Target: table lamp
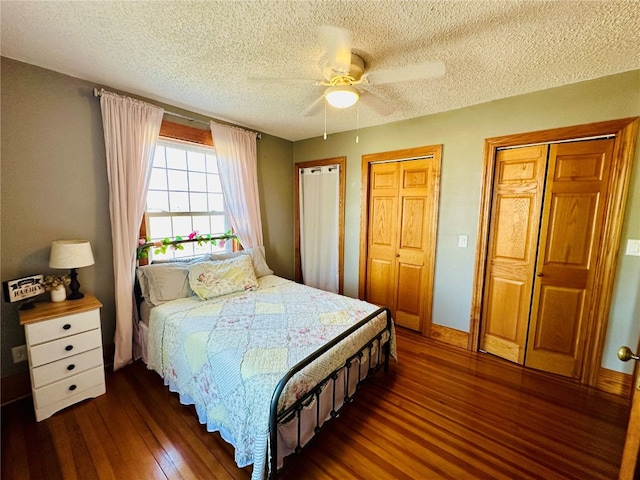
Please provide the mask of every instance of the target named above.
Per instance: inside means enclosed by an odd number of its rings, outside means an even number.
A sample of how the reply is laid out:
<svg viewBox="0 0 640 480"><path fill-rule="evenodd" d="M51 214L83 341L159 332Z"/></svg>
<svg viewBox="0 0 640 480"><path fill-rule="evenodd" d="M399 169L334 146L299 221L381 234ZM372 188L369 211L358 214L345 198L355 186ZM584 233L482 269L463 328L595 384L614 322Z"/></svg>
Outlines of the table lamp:
<svg viewBox="0 0 640 480"><path fill-rule="evenodd" d="M67 298L71 300L80 299L84 297L83 293L79 292L80 285L77 279L77 275L76 268L84 267L94 264L94 259L89 241L85 240L60 240L52 242L49 264L50 268L69 268L71 281L70 286L71 293Z"/></svg>

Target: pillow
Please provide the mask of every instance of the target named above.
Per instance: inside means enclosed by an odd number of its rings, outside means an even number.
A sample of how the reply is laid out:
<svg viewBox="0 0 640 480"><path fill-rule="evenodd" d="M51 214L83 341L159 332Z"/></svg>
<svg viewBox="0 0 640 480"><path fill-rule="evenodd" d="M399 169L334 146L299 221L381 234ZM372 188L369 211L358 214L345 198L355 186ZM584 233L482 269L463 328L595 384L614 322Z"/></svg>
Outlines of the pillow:
<svg viewBox="0 0 640 480"><path fill-rule="evenodd" d="M138 267L137 272L142 295L147 302L152 306L157 306L171 300L188 297L193 295L189 285L188 278L189 268L188 264L176 263L168 263L154 264Z"/></svg>
<svg viewBox="0 0 640 480"><path fill-rule="evenodd" d="M169 258L165 259L153 260L151 264L181 263L184 264L190 263L189 264L205 261L211 260L211 256L208 254L204 254L204 255L184 257Z"/></svg>
<svg viewBox="0 0 640 480"><path fill-rule="evenodd" d="M202 261L207 261L211 260L211 256L207 254L195 257L184 257L156 260L150 265L140 266L136 269L136 273L142 296L145 302L150 308L170 300L194 295L188 284L188 265ZM169 270L176 266L183 267L184 272L180 269Z"/></svg>
<svg viewBox="0 0 640 480"><path fill-rule="evenodd" d="M194 295L188 283L188 266L199 262L211 260L211 254L206 254L198 256L184 257L156 260L150 265L138 267L137 274L141 290L141 294L148 306L153 307L174 299L181 298L185 298Z"/></svg>
<svg viewBox="0 0 640 480"><path fill-rule="evenodd" d="M250 256L253 264L255 275L258 279L264 276L273 274L274 272L270 269L265 260L264 247L261 246L250 249L234 252L229 252L211 253L210 255L212 260L224 260L237 257L242 255L246 255Z"/></svg>
<svg viewBox="0 0 640 480"><path fill-rule="evenodd" d="M238 257L212 262L203 262L190 266L188 276L191 289L203 300L212 299L222 295L249 290L253 290L257 288L258 284L251 259L249 255L239 255Z"/></svg>
<svg viewBox="0 0 640 480"><path fill-rule="evenodd" d="M268 275L272 275L274 272L269 267L266 262L265 255L264 246L260 246L247 250L252 259L253 264L256 276L258 278Z"/></svg>
<svg viewBox="0 0 640 480"><path fill-rule="evenodd" d="M224 252L207 254L196 257L186 257L154 261L151 265L138 267L137 274L142 296L151 308L171 300L192 296L194 293L190 286L188 275L190 266L197 263L208 261L221 261L246 256L251 257L255 276L259 278L274 273L267 265L264 255L264 246L236 252Z"/></svg>

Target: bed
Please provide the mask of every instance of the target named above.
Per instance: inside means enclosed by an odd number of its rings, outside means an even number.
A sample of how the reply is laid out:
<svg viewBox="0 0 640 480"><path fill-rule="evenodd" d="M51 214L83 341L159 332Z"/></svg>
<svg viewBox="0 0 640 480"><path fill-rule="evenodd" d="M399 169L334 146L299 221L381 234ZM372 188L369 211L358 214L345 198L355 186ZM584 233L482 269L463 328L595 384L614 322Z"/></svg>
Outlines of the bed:
<svg viewBox="0 0 640 480"><path fill-rule="evenodd" d="M220 255L212 254L187 261L138 267L137 275L143 300L141 305L143 356L148 368L160 374L171 391L176 392L183 404L194 405L200 422L211 432L218 431L223 438L235 447L235 460L239 467L253 465L252 479L274 478L289 454L300 451L329 419L336 417L344 404L351 402L360 384L380 368L388 369L389 357L395 357L395 333L389 310L359 300L315 289L275 276L267 266L261 248Z"/></svg>

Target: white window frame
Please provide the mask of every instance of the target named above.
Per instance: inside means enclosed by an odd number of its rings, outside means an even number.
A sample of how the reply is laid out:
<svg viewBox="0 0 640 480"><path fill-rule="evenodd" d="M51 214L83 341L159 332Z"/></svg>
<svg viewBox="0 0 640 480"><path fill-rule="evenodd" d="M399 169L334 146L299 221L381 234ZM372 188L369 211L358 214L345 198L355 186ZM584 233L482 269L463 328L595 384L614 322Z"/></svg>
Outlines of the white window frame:
<svg viewBox="0 0 640 480"><path fill-rule="evenodd" d="M159 137L154 158L152 178L147 196L147 203L152 195L166 193L166 208L156 208L151 210L148 202L145 211L145 215L147 238L153 242L161 242L166 238L172 240L179 236L185 240L194 230L200 235L205 236L209 234L213 236L222 235L231 230L229 222L225 213L220 182L211 181L218 175L215 159L215 148L202 144L170 138ZM195 242L182 244L182 249L167 248L165 253L153 253L156 248L152 247L149 254L155 260L195 256L214 251L231 251L233 242L228 241L221 247L218 241L216 245L206 242L201 245ZM186 151L186 156L184 166L171 163L167 154L167 148ZM192 210L192 200L195 195L206 196L207 210ZM189 160L189 153L200 156L205 155L204 168L194 167ZM193 177L205 177L206 189L192 190L191 182ZM224 215L224 231L211 231L212 220ZM158 235L156 219L170 218L170 224L163 227L162 233L171 233L171 235ZM175 180L172 187L169 177L172 173L178 174L184 172L181 188L175 188ZM176 197L182 197L183 202L186 198L187 208L178 208L175 203ZM163 182L153 181L162 177L161 172L164 172L165 185L158 185ZM203 228L203 217L207 217L209 228ZM184 225L179 219L190 219L189 226ZM220 195L220 199L216 203L210 195ZM156 222L156 234L153 226ZM213 209L214 202L218 208ZM198 217L202 220L194 222Z"/></svg>

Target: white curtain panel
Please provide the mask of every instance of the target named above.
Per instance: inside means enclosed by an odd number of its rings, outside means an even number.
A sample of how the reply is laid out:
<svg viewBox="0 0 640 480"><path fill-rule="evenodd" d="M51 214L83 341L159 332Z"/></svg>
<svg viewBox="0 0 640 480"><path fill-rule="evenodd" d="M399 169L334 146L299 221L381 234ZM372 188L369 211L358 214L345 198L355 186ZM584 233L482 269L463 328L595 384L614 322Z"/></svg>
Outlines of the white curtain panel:
<svg viewBox="0 0 640 480"><path fill-rule="evenodd" d="M225 209L235 234L242 245L246 249L263 246L263 239L257 176L257 160L256 133L233 127L222 125L215 122L210 122L211 129L222 187Z"/></svg>
<svg viewBox="0 0 640 480"><path fill-rule="evenodd" d="M300 169L299 181L300 217L300 246L302 275L304 284L324 290L337 293L339 288L338 244L339 240L339 165L328 166Z"/></svg>
<svg viewBox="0 0 640 480"><path fill-rule="evenodd" d="M115 284L116 321L114 371L131 362L134 357L133 343L137 343L137 324L134 318L134 310L132 301L139 230L145 208L146 198L156 144L158 138L164 110L150 104L102 90L101 95L101 106L110 193L110 210L113 250L113 263Z"/></svg>

